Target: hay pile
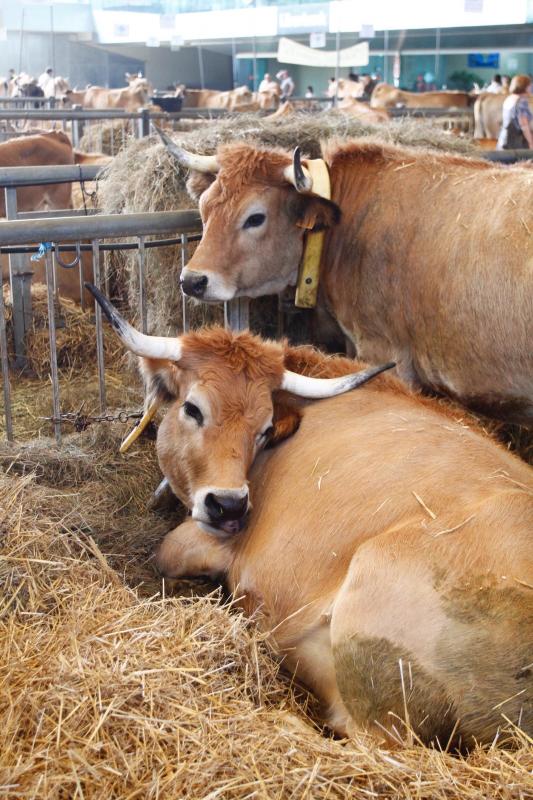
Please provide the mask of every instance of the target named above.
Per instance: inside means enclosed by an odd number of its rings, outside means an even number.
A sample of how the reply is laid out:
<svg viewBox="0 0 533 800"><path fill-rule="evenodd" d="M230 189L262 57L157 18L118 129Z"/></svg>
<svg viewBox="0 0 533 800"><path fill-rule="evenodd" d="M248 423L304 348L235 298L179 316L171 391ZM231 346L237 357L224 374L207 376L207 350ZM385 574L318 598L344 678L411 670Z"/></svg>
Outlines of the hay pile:
<svg viewBox="0 0 533 800"><path fill-rule="evenodd" d="M96 359L96 347L94 313L93 309L84 311L77 303L67 298L62 298L55 306L56 338L58 367L61 371L79 372L90 366L93 370ZM27 337L27 352L28 368L37 377L44 380L50 373L50 359L48 325L47 286L38 283L31 286L32 309L32 328ZM109 361L116 362L123 358L124 350L119 341L106 324L104 328L104 349L106 357ZM9 283L4 288L4 297L9 354L10 358L14 357L12 327L12 303Z"/></svg>
<svg viewBox="0 0 533 800"><path fill-rule="evenodd" d="M132 141L134 136L133 121L123 121L119 120L100 123L86 123L84 127L84 131L79 143L79 149L84 152L89 153L95 152L102 153L106 155L113 156L118 153Z"/></svg>
<svg viewBox="0 0 533 800"><path fill-rule="evenodd" d="M330 739L312 723L316 709L306 693L297 690L279 670L261 636L239 612L222 604L218 594L192 598L163 598L150 561L151 550L174 519L158 519L144 510L147 493L158 482L150 443L146 443L120 458L116 456L117 431L105 429L105 434L94 429L70 439L63 453L47 444L0 449L0 579L3 590L0 637L3 691L0 696L0 785L5 796L46 798L165 797L187 800L265 798L382 798L523 800L533 795L531 742L518 738L515 750L479 749L465 759L410 745L392 751L376 747L362 735L347 744Z"/></svg>
<svg viewBox="0 0 533 800"><path fill-rule="evenodd" d="M305 153L316 158L320 153L320 142L332 138L341 139L368 136L387 142L449 150L469 155L476 154L476 148L465 140L451 136L430 123L405 119L391 122L388 126L370 125L336 111L326 111L316 115L298 114L284 118L271 119L251 114L242 114L216 121L191 132L174 133L173 138L188 149L201 153L213 153L220 144L239 140L292 150L298 143ZM163 211L189 208L193 205L185 189L187 171L179 167L155 137L141 140L133 140L115 158L99 188L99 202L103 213L132 213L146 211ZM149 331L160 334L181 330L182 312L178 278L181 267L179 246L147 252L148 296L147 300ZM119 286L126 286L131 313L136 313L138 301L137 263L135 254L126 253L109 260ZM201 309L194 304L189 307L195 324L220 321L222 312L212 307Z"/></svg>

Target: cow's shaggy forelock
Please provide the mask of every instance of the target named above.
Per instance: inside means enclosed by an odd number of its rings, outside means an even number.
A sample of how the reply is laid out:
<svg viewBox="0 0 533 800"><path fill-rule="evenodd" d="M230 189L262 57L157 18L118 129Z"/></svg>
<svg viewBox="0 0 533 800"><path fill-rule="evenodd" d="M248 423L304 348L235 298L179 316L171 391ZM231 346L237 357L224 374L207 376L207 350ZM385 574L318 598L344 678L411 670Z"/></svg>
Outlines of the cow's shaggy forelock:
<svg viewBox="0 0 533 800"><path fill-rule="evenodd" d="M257 148L246 144L239 144L222 146L217 154L220 165L220 170L217 176L217 191L211 194L206 205L206 211L211 207L223 205L225 209L230 210L241 198L243 189L253 184L263 184L267 186L283 186L287 184L283 174L284 170L291 161L291 156L282 150Z"/></svg>
<svg viewBox="0 0 533 800"><path fill-rule="evenodd" d="M216 327L189 333L182 337L183 347L183 357L179 366L200 372L207 367L214 367L218 363L222 363L234 376L242 374L248 379L255 381L267 379L274 385L281 382L284 369L284 358L283 347L279 343L263 340L247 331L237 333Z"/></svg>

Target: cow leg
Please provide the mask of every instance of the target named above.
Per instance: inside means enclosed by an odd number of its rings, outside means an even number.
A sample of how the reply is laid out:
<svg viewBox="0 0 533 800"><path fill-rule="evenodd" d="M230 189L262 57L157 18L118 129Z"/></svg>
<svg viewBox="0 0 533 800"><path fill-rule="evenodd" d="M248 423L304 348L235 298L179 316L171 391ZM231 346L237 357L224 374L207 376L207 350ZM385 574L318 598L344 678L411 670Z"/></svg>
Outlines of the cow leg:
<svg viewBox="0 0 533 800"><path fill-rule="evenodd" d="M411 529L378 536L362 545L353 557L347 576L336 599L332 612L331 637L338 688L351 717L350 733L362 729L396 744L411 740L411 730L425 742L437 739L444 748L453 732L456 719L450 698L432 666L433 654L438 643L438 637L446 621L427 561L427 534Z"/></svg>
<svg viewBox="0 0 533 800"><path fill-rule="evenodd" d="M185 576L193 576L206 575L213 578L226 574L231 563L232 557L232 547L225 540L221 540L201 530L193 520L188 520L167 534L163 540L156 555L156 566L163 576L169 578L179 578Z"/></svg>
<svg viewBox="0 0 533 800"><path fill-rule="evenodd" d="M293 637L286 641L277 640L275 647L282 657L284 666L312 691L322 704L326 723L336 734L342 737L348 736L349 730L350 716L338 689L330 635L330 617L327 613L316 625L307 630L301 638L295 641Z"/></svg>

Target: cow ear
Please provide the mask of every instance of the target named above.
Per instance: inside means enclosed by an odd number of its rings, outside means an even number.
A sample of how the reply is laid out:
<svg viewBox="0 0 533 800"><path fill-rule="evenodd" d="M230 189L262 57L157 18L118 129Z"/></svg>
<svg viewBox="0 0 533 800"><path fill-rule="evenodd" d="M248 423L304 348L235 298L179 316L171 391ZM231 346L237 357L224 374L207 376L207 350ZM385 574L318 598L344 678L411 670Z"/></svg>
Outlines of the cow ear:
<svg viewBox="0 0 533 800"><path fill-rule="evenodd" d="M268 439L267 448L272 448L282 441L291 437L298 429L302 418L302 414L298 406L288 398L285 393L276 392L274 395L272 431Z"/></svg>
<svg viewBox="0 0 533 800"><path fill-rule="evenodd" d="M188 193L192 200L198 201L203 192L206 191L216 178L216 174L212 173L205 173L192 170L186 184L186 188Z"/></svg>
<svg viewBox="0 0 533 800"><path fill-rule="evenodd" d="M341 211L338 205L332 201L315 195L296 194L294 199L293 212L296 225L310 231L318 231L327 229L336 225L340 222L341 215Z"/></svg>
<svg viewBox="0 0 533 800"><path fill-rule="evenodd" d="M170 403L179 397L179 379L181 371L175 362L165 359L139 358L139 367L144 379L146 390L146 399L148 405L155 400L160 404Z"/></svg>

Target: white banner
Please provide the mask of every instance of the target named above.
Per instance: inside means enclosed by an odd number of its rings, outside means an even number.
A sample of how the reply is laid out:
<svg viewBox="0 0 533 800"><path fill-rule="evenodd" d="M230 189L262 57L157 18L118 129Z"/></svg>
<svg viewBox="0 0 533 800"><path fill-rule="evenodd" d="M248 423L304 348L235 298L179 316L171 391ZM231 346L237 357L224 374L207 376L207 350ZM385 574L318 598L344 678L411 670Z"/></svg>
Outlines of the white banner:
<svg viewBox="0 0 533 800"><path fill-rule="evenodd" d="M279 41L277 59L281 63L301 65L306 66L335 68L337 63L337 52L312 49L282 36ZM356 67L367 66L369 62L369 49L368 42L364 42L339 51L339 67Z"/></svg>

